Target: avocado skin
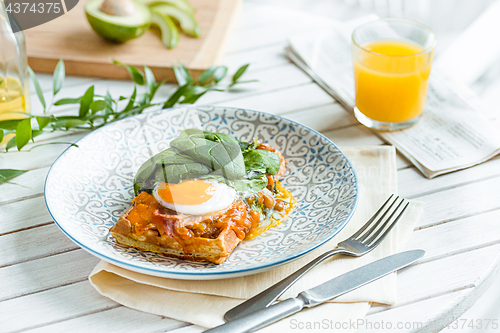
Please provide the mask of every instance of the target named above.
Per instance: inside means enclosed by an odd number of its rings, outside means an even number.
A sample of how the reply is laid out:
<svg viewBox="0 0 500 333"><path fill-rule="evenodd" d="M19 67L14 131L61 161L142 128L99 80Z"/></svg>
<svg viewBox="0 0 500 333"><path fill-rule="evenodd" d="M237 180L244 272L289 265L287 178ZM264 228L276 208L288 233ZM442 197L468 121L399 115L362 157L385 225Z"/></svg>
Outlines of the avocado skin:
<svg viewBox="0 0 500 333"><path fill-rule="evenodd" d="M116 25L105 21L86 13L87 19L89 23L95 32L105 39L114 42L118 43L122 43L127 41L138 37L145 33L150 27L150 22L137 27L129 27Z"/></svg>
<svg viewBox="0 0 500 333"><path fill-rule="evenodd" d="M139 15L140 19L135 15L131 16L112 16L102 12L100 10L103 0L90 0L85 7L85 11L87 19L90 25L95 32L105 39L117 43L122 43L140 36L146 32L149 28L151 23L151 15L149 9L144 5L134 0L133 1L136 7L136 14ZM136 22L135 25L130 22Z"/></svg>

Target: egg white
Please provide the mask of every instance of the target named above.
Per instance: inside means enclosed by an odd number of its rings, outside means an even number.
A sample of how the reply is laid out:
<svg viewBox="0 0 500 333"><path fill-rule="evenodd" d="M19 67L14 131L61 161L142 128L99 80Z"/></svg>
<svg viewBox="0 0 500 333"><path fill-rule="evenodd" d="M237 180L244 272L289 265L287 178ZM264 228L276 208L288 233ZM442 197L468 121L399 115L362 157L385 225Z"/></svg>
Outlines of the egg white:
<svg viewBox="0 0 500 333"><path fill-rule="evenodd" d="M161 183L156 184L153 191L153 195L160 205L180 213L195 215L200 215L221 210L230 206L236 200L236 190L224 184L215 182L209 182L214 186L215 190L213 196L205 202L200 204L192 205L175 204L175 198L174 198L174 203L165 202L158 194L158 188Z"/></svg>

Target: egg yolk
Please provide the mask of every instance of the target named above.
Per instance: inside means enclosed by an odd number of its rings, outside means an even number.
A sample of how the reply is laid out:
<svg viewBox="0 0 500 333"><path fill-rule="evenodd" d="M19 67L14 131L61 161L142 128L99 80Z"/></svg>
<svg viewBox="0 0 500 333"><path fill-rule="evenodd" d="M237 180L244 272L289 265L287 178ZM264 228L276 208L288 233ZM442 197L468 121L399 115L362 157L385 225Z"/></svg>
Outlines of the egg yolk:
<svg viewBox="0 0 500 333"><path fill-rule="evenodd" d="M162 183L158 186L157 192L160 198L161 198L167 202L180 205L197 205L205 202L212 198L215 193L215 187L210 183L200 180L187 180L178 184Z"/></svg>

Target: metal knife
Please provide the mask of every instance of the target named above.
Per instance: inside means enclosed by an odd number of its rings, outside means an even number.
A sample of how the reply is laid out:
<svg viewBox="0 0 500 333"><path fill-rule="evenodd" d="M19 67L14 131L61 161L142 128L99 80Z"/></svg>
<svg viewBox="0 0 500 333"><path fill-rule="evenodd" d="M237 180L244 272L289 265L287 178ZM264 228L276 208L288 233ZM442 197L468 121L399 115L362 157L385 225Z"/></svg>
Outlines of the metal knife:
<svg viewBox="0 0 500 333"><path fill-rule="evenodd" d="M412 250L393 255L379 260L339 276L308 290L301 292L296 298L291 298L227 323L205 331L213 333L236 333L251 332L271 324L302 310L304 307L309 308L320 304L360 287L407 266L424 256L425 250Z"/></svg>

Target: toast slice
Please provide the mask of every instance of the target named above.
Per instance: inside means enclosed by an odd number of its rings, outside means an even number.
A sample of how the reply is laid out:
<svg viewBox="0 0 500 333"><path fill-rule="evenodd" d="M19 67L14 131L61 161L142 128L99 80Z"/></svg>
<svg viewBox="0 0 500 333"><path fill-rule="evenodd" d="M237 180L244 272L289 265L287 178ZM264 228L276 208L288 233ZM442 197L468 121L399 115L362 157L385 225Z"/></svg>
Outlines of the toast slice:
<svg viewBox="0 0 500 333"><path fill-rule="evenodd" d="M167 210L159 205L151 194L142 191L133 201L133 205L124 213L109 231L119 244L157 253L170 257L194 261L206 261L218 264L223 263L238 244L246 238L251 239L272 227L276 226L290 214L296 202L288 191L276 180L279 193L273 200L276 204L276 209L264 208L264 192L271 193L267 190L244 201L240 199L224 210L203 215L186 215ZM257 213L259 204L263 207L261 213ZM261 216L270 217L261 220ZM262 212L267 211L267 215Z"/></svg>
<svg viewBox="0 0 500 333"><path fill-rule="evenodd" d="M174 212L162 212L162 208L154 205L152 196L143 191L134 200L134 205L127 210L109 231L119 244L162 254L166 256L195 261L207 261L219 264L225 261L231 252L245 237L245 233L234 227L234 223L220 223L220 220L230 220L235 221L241 214L246 212L246 206L240 201L234 203L226 209L218 212L197 216L178 214ZM250 229L252 222L244 213L246 219L239 225L244 231ZM137 219L137 212L142 210L140 219ZM148 205L146 210L142 207L146 204Z"/></svg>
<svg viewBox="0 0 500 333"><path fill-rule="evenodd" d="M218 235L215 239L199 237L195 237L191 239L182 241L182 244L172 236L164 235L159 237L153 233L146 235L137 236L133 231L133 227L127 218L129 213L133 209L133 205L118 221L110 230L111 234L119 244L136 248L145 251L149 251L159 253L165 256L178 258L193 261L206 261L218 264L224 262L231 252L242 240L238 238L233 230L225 230ZM189 252L184 251L188 248Z"/></svg>

